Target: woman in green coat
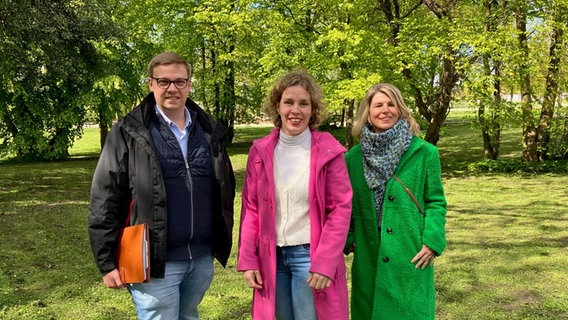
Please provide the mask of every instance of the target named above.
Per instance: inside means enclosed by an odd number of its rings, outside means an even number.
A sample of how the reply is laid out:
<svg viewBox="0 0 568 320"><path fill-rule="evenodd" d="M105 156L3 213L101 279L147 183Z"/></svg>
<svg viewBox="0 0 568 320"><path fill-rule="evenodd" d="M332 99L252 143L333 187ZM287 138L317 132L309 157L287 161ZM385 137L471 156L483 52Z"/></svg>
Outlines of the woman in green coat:
<svg viewBox="0 0 568 320"><path fill-rule="evenodd" d="M442 253L446 246L445 235L446 202L441 179L440 162L437 148L416 136L419 127L405 103L399 90L394 85L382 83L370 88L359 110L352 134L360 139L360 143L352 148L345 156L353 189L353 205L351 228L345 249L346 253L353 252L351 310L353 320L414 319L435 319L434 258Z"/></svg>

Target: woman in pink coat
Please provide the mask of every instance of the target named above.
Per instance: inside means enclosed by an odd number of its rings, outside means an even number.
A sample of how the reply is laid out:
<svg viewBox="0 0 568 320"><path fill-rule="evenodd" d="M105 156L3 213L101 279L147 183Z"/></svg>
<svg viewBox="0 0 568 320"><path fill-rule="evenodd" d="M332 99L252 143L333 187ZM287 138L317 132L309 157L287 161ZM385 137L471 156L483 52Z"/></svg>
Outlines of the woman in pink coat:
<svg viewBox="0 0 568 320"><path fill-rule="evenodd" d="M344 257L342 251L350 223L352 193L344 157L345 148L329 133L321 133L314 130L320 122L324 106L322 102L323 92L308 73L302 71L291 73L283 77L272 90L265 104L265 110L273 119L276 128L267 136L254 141L249 154L243 190L238 262L238 270L243 272L243 276L248 286L254 289L252 316L255 320L271 320L348 319L348 295Z"/></svg>

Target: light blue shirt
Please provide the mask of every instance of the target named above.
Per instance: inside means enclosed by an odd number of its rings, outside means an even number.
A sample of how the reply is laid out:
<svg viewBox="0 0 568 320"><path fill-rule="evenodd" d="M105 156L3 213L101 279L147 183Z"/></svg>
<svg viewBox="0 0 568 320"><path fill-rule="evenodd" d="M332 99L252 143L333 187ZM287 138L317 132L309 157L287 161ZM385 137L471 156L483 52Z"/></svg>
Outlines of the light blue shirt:
<svg viewBox="0 0 568 320"><path fill-rule="evenodd" d="M171 121L162 111L156 104L155 109L157 115L161 116L165 121L172 132L176 138L181 148L184 158L188 158L187 157L188 133L189 127L192 121L189 111L184 107L186 121L185 122L184 129L180 131L176 124Z"/></svg>

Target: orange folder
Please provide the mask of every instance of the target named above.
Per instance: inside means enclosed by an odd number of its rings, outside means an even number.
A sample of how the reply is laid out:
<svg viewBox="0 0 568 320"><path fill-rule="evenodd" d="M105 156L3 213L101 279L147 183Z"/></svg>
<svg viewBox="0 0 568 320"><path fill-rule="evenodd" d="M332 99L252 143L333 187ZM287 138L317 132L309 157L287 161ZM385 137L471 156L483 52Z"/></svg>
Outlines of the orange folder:
<svg viewBox="0 0 568 320"><path fill-rule="evenodd" d="M149 253L149 229L147 224L140 224L122 228L119 237L119 244L117 248L117 267L119 271L121 280L124 283L136 283L149 282L150 278Z"/></svg>

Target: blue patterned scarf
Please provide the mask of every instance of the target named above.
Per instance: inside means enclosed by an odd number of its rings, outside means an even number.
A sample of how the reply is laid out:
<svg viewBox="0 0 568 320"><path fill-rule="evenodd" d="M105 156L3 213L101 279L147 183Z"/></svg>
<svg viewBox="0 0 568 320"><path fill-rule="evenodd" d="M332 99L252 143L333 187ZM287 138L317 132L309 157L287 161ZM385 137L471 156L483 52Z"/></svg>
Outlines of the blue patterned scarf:
<svg viewBox="0 0 568 320"><path fill-rule="evenodd" d="M409 128L407 121L400 119L393 127L381 133L375 133L369 124L363 127L360 140L362 151L364 166L364 177L369 188L373 189L374 193L378 224L380 230L382 218L382 206L384 199L386 183L393 175L399 161L410 145L413 136Z"/></svg>

